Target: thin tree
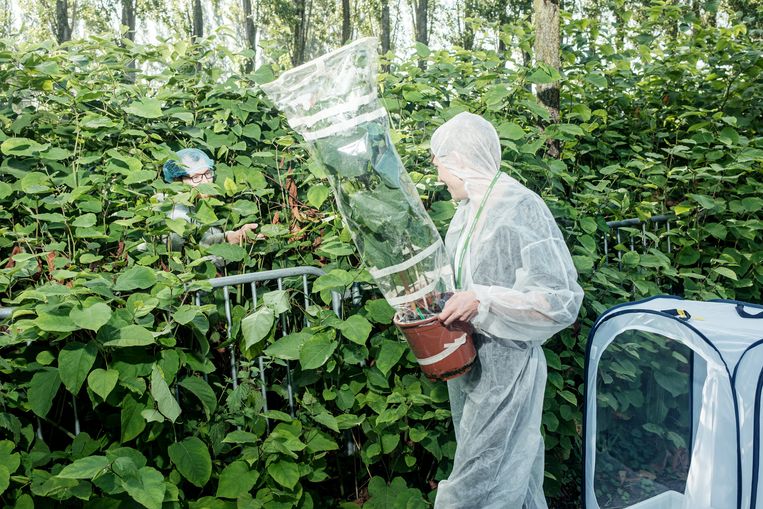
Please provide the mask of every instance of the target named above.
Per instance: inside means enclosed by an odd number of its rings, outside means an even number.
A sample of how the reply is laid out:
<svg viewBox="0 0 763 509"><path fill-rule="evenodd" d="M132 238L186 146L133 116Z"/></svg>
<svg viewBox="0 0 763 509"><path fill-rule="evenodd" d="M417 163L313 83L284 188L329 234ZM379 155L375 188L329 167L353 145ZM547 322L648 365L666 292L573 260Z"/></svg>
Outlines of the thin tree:
<svg viewBox="0 0 763 509"><path fill-rule="evenodd" d="M381 0L381 39L382 53L385 54L391 49L391 34L390 15L389 0Z"/></svg>
<svg viewBox="0 0 763 509"><path fill-rule="evenodd" d="M192 37L194 41L198 41L203 38L204 34L204 20L203 11L202 7L201 0L193 0L192 7Z"/></svg>
<svg viewBox="0 0 763 509"><path fill-rule="evenodd" d="M69 21L69 7L68 0L56 0L54 32L57 40L59 44L71 40L72 34L73 23L76 13L76 1L73 8L72 22Z"/></svg>
<svg viewBox="0 0 763 509"><path fill-rule="evenodd" d="M306 43L309 23L310 11L307 0L294 0L294 20L292 29L293 33L293 43L292 64L296 66L304 63L305 59Z"/></svg>
<svg viewBox="0 0 763 509"><path fill-rule="evenodd" d="M350 0L342 0L342 28L341 43L344 44L350 40L351 36L351 11Z"/></svg>
<svg viewBox="0 0 763 509"><path fill-rule="evenodd" d="M534 15L535 43L534 48L536 64L543 64L558 71L561 65L560 13L559 6L559 0L534 0ZM549 111L551 123L558 123L560 119L560 85L558 81L553 83L536 85L536 93L538 101ZM551 157L558 158L561 152L559 140L548 139L545 154Z"/></svg>
<svg viewBox="0 0 763 509"><path fill-rule="evenodd" d="M256 44L257 28L254 22L254 14L252 8L252 0L242 0L246 45L247 49L252 51L251 57L247 59L245 66L245 72L250 72L254 69L256 53Z"/></svg>
<svg viewBox="0 0 763 509"><path fill-rule="evenodd" d="M122 9L121 16L121 25L127 28L124 37L128 40L134 42L136 33L136 8L137 0L121 0L121 5ZM126 82L134 82L136 77L135 71L136 67L136 63L134 59L130 59L127 63L126 66L128 70L125 76ZM124 47L124 43L120 44Z"/></svg>
<svg viewBox="0 0 763 509"><path fill-rule="evenodd" d="M472 50L474 45L475 35L470 19L474 18L477 14L476 5L476 0L464 0L464 9L463 13L464 21L464 28L462 36L462 47L467 50Z"/></svg>
<svg viewBox="0 0 763 509"><path fill-rule="evenodd" d="M133 42L135 41L136 29L136 0L121 0L122 7L121 20L121 24L127 28L125 35L126 38Z"/></svg>
<svg viewBox="0 0 763 509"><path fill-rule="evenodd" d="M429 38L428 13L429 9L429 0L412 0L415 35L415 41L428 46Z"/></svg>

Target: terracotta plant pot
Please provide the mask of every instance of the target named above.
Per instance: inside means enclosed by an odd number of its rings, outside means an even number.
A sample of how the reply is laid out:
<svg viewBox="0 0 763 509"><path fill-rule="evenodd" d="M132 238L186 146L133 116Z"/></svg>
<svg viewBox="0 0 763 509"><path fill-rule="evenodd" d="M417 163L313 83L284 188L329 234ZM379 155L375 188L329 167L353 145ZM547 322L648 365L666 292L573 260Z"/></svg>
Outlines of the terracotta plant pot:
<svg viewBox="0 0 763 509"><path fill-rule="evenodd" d="M470 370L477 357L471 334L473 329L469 323L461 322L455 322L449 326L445 326L437 317L435 316L422 320L409 322L399 322L396 316L394 323L403 332L423 371L430 380L446 380L455 378L464 374Z"/></svg>

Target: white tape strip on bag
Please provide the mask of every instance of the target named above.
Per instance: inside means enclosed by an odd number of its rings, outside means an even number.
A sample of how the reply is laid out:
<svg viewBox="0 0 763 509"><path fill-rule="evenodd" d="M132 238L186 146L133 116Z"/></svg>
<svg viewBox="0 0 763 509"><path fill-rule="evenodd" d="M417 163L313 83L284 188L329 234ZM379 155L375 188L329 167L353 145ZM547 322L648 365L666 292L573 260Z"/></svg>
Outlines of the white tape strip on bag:
<svg viewBox="0 0 763 509"><path fill-rule="evenodd" d="M421 366L430 365L439 362L451 355L461 346L465 344L467 335L463 334L452 343L447 343L443 345L445 347L443 351L432 356L422 359L417 359L417 361Z"/></svg>
<svg viewBox="0 0 763 509"><path fill-rule="evenodd" d="M390 266L382 269L373 268L369 269L369 273L376 279L406 270L418 263L432 254L442 245L439 240L414 256L399 264Z"/></svg>
<svg viewBox="0 0 763 509"><path fill-rule="evenodd" d="M415 301L429 293L433 291L436 287L440 280L437 280L432 283L417 291L411 294L405 295L398 297L391 298L387 298L388 303L392 306L395 306Z"/></svg>
<svg viewBox="0 0 763 509"><path fill-rule="evenodd" d="M312 141L346 131L360 124L379 118L386 117L387 113L385 108L381 107L376 110L358 116L328 127L311 132L307 131L302 133L304 137L307 141Z"/></svg>
<svg viewBox="0 0 763 509"><path fill-rule="evenodd" d="M354 98L353 100L330 107L312 115L301 117L292 118L289 122L292 127L296 130L300 130L300 128L307 128L311 127L320 121L344 113L353 112L361 107L370 103L377 99L377 95L375 92Z"/></svg>

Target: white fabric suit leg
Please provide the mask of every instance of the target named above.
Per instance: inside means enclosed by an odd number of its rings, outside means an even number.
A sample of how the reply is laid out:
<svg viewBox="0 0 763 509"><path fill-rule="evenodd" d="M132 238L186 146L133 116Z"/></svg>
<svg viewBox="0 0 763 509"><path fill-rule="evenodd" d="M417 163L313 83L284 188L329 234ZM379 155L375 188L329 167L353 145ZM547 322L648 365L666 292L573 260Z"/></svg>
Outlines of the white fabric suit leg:
<svg viewBox="0 0 763 509"><path fill-rule="evenodd" d="M448 479L439 483L435 509L547 509L542 487L544 472L544 446L540 431L546 372L546 362L541 347L523 343L476 336L479 362L471 372L448 383L457 443L457 447L453 470Z"/></svg>

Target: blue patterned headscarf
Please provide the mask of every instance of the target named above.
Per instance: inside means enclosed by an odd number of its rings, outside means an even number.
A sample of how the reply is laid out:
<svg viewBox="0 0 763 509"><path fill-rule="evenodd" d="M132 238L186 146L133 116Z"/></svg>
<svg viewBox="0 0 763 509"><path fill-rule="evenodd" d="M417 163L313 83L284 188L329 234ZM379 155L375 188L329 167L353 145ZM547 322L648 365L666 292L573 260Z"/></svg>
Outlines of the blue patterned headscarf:
<svg viewBox="0 0 763 509"><path fill-rule="evenodd" d="M164 180L168 183L190 176L201 173L214 168L214 163L210 157L201 150L194 148L180 150L176 152L177 159L168 160L163 166L163 174Z"/></svg>

